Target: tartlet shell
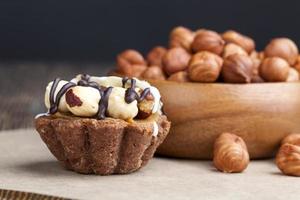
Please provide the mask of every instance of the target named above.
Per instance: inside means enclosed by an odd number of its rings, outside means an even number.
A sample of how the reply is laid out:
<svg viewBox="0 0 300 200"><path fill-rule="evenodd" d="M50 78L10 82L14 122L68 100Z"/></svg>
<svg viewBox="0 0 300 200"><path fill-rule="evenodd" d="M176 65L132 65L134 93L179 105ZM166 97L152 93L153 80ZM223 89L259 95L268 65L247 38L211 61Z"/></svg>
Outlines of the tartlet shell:
<svg viewBox="0 0 300 200"><path fill-rule="evenodd" d="M90 118L64 117L44 116L38 117L35 121L35 126L42 139L52 153L66 168L80 173L89 174L95 173L100 175L119 174L124 174L133 172L146 165L148 161L152 158L155 151L159 145L163 142L169 131L170 123L164 115L157 117L158 133L157 137L153 136L153 122L146 121L129 123L123 120L117 119L107 118L103 120L99 120Z"/></svg>

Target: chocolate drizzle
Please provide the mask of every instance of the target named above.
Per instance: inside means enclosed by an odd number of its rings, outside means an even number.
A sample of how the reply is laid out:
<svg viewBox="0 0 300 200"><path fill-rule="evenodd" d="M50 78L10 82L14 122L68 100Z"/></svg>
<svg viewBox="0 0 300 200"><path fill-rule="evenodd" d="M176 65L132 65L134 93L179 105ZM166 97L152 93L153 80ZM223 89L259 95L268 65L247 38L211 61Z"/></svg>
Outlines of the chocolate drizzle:
<svg viewBox="0 0 300 200"><path fill-rule="evenodd" d="M139 99L139 96L137 92L135 91L136 81L135 79L130 79L131 84L129 88L126 89L125 96L125 102L129 104L130 103L134 101L135 100Z"/></svg>
<svg viewBox="0 0 300 200"><path fill-rule="evenodd" d="M130 78L126 77L123 77L122 80L122 87L125 88L125 85Z"/></svg>
<svg viewBox="0 0 300 200"><path fill-rule="evenodd" d="M90 81L90 75L86 74L82 74L84 75L81 75L81 80L78 81L77 85L81 86L92 87L98 89L99 89L99 85L95 82L94 81Z"/></svg>
<svg viewBox="0 0 300 200"><path fill-rule="evenodd" d="M136 80L132 78L124 77L122 80L122 87L125 88L125 85L129 79L131 84L130 87L126 89L125 96L125 102L129 104L135 100L138 100L136 101L140 102L146 98L148 94L151 94L150 88L145 88L142 92L140 96L135 90L136 84Z"/></svg>
<svg viewBox="0 0 300 200"><path fill-rule="evenodd" d="M150 88L145 88L142 92L139 98L139 101L141 101L145 99L149 94L151 94Z"/></svg>
<svg viewBox="0 0 300 200"><path fill-rule="evenodd" d="M100 90L99 88L100 96L101 94L101 99L99 103L98 110L97 115L96 113L97 119L103 119L105 118L108 106L108 103L109 97L112 91L113 87L109 87L104 90Z"/></svg>
<svg viewBox="0 0 300 200"><path fill-rule="evenodd" d="M66 83L58 92L55 98L54 100L54 98L55 92L59 83L61 80L60 78L56 78L53 82L50 92L49 98L50 102L50 106L49 113L52 114L56 113L58 110L59 103L61 98L66 92L69 88L73 87L77 84L70 82Z"/></svg>

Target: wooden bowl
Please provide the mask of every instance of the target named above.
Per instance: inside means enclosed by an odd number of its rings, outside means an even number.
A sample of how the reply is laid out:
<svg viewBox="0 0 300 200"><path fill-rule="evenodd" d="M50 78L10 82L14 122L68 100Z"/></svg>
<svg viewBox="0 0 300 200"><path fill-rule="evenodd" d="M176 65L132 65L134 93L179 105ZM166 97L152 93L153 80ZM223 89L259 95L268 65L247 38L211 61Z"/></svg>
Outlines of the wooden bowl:
<svg viewBox="0 0 300 200"><path fill-rule="evenodd" d="M221 84L179 83L167 81L149 81L160 90L164 104L164 110L172 123L170 132L166 140L159 148L157 153L161 155L167 156L198 159L212 159L213 144L217 136L224 132L228 132L236 134L242 137L245 141L252 159L272 157L279 146L282 139L289 133L300 132L300 83L271 83L249 84Z"/></svg>

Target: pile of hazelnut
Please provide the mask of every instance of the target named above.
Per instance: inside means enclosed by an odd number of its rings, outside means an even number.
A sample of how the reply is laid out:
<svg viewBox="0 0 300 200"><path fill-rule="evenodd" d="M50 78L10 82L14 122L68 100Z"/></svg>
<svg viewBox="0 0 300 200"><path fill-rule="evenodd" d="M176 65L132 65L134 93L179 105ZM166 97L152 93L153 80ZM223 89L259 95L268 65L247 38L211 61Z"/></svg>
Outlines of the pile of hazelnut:
<svg viewBox="0 0 300 200"><path fill-rule="evenodd" d="M242 138L234 134L228 133L222 133L216 140L214 144L213 161L215 168L222 172L229 173L238 173L244 171L247 167L249 163L249 155L246 144ZM293 176L300 176L300 134L292 133L284 138L281 143L281 146L276 156L276 164L283 174Z"/></svg>
<svg viewBox="0 0 300 200"><path fill-rule="evenodd" d="M291 40L287 38L276 38L271 40L267 45L264 50L259 52L255 50L255 41L249 37L235 31L229 30L221 34L211 30L203 29L193 31L181 26L173 29L170 34L169 41L169 49L162 46L156 46L147 54L146 59L136 50L128 49L121 53L117 57L117 69L115 72L123 76L136 77L146 79L167 80L181 82L186 82L188 81L206 83L218 82L233 83L249 83L272 82L292 82L299 81L300 65L300 58L296 44Z"/></svg>

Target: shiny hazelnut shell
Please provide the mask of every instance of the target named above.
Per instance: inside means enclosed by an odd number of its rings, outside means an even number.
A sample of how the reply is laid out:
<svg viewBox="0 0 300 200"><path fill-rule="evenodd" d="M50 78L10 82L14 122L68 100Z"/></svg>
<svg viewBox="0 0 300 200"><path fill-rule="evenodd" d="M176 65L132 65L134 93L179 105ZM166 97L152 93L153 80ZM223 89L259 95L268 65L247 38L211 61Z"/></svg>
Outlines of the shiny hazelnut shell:
<svg viewBox="0 0 300 200"><path fill-rule="evenodd" d="M167 50L167 49L161 46L157 46L150 50L146 57L147 57L147 61L150 66L153 65L157 66L162 67L162 59L165 54L166 54Z"/></svg>
<svg viewBox="0 0 300 200"><path fill-rule="evenodd" d="M261 53L256 52L258 51L253 51L249 54L251 55L249 55L253 62L254 66L254 74L255 76L259 76L259 68L261 63L263 59L261 56Z"/></svg>
<svg viewBox="0 0 300 200"><path fill-rule="evenodd" d="M148 67L144 65L134 64L132 65L125 65L121 68L118 69L118 73L122 74L123 75L129 77L141 77L141 76L147 68Z"/></svg>
<svg viewBox="0 0 300 200"><path fill-rule="evenodd" d="M195 52L205 51L209 51L216 54L220 55L223 51L223 50L225 43L221 36L216 32L215 31L207 30L201 30L196 34L194 40L192 44L192 50Z"/></svg>
<svg viewBox="0 0 300 200"><path fill-rule="evenodd" d="M290 66L289 65L285 60L279 57L268 57L270 58L266 58L263 60L259 69L259 73L261 77L265 80L269 82L282 82L287 80L289 73Z"/></svg>
<svg viewBox="0 0 300 200"><path fill-rule="evenodd" d="M286 60L290 65L294 65L297 59L298 55L298 48L296 44L291 40L288 38L274 38L276 39L272 39L268 45L266 46L264 51L266 57L280 57Z"/></svg>
<svg viewBox="0 0 300 200"><path fill-rule="evenodd" d="M181 71L176 73L175 73L170 76L167 80L169 81L182 82L188 82L189 80L187 71Z"/></svg>
<svg viewBox="0 0 300 200"><path fill-rule="evenodd" d="M282 140L281 144L286 144L284 143L292 144L300 146L300 133L292 133L288 135Z"/></svg>
<svg viewBox="0 0 300 200"><path fill-rule="evenodd" d="M232 43L227 43L229 44L226 44L223 51L222 56L224 58L228 57L230 55L237 54L244 55L248 55L248 54L243 48L236 44Z"/></svg>
<svg viewBox="0 0 300 200"><path fill-rule="evenodd" d="M176 27L171 31L169 41L169 47L172 48L177 47L181 47L185 49L190 52L191 50L191 45L194 39L194 34L190 29L180 26L178 27Z"/></svg>
<svg viewBox="0 0 300 200"><path fill-rule="evenodd" d="M280 148L276 156L276 163L277 167L283 172L281 173L292 176L300 176L300 146L288 143L284 143Z"/></svg>
<svg viewBox="0 0 300 200"><path fill-rule="evenodd" d="M143 57L138 51L130 49L124 51L117 56L117 64L119 68L122 68L123 66L136 64L139 65L146 65L146 63Z"/></svg>
<svg viewBox="0 0 300 200"><path fill-rule="evenodd" d="M161 68L157 66L153 66L149 67L145 70L141 76L143 76L141 77L147 79L160 80L164 80L166 79L163 71L162 68Z"/></svg>
<svg viewBox="0 0 300 200"><path fill-rule="evenodd" d="M288 82L298 82L299 80L299 73L295 68L291 68L290 67L288 76L286 80Z"/></svg>
<svg viewBox="0 0 300 200"><path fill-rule="evenodd" d="M219 56L210 52L206 51L201 51L201 52L194 54L191 59L189 64L188 71L188 75L190 80L196 82L200 82L207 83L214 82L218 79L223 61L223 59Z"/></svg>
<svg viewBox="0 0 300 200"><path fill-rule="evenodd" d="M170 75L177 72L185 70L187 68L191 55L184 49L180 47L176 47L167 51L162 60L163 62L163 68L165 72L169 75Z"/></svg>
<svg viewBox="0 0 300 200"><path fill-rule="evenodd" d="M139 119L145 119L152 115L152 109L154 104L154 100L144 100L140 102L139 101L138 108L139 110L137 116L134 118Z"/></svg>
<svg viewBox="0 0 300 200"><path fill-rule="evenodd" d="M251 83L264 83L265 81L258 75L254 75L251 80Z"/></svg>
<svg viewBox="0 0 300 200"><path fill-rule="evenodd" d="M228 133L222 133L216 140L214 144L213 161L214 166L220 171L222 172L231 173L236 173L244 171L247 167L249 162L249 154L245 143L242 138L236 135Z"/></svg>
<svg viewBox="0 0 300 200"><path fill-rule="evenodd" d="M295 65L292 66L298 71L299 74L300 72L300 55L298 55Z"/></svg>
<svg viewBox="0 0 300 200"><path fill-rule="evenodd" d="M254 64L252 60L249 56L244 55L234 54L235 55L231 55L224 59L224 63L222 69L222 74L223 80L227 83L250 83L253 76L254 76L255 72L254 68Z"/></svg>
<svg viewBox="0 0 300 200"><path fill-rule="evenodd" d="M241 34L237 32L232 30L228 30L222 34L222 38L228 43L234 43L240 46L249 53L253 51L255 48L255 44L254 40L247 36Z"/></svg>

